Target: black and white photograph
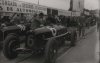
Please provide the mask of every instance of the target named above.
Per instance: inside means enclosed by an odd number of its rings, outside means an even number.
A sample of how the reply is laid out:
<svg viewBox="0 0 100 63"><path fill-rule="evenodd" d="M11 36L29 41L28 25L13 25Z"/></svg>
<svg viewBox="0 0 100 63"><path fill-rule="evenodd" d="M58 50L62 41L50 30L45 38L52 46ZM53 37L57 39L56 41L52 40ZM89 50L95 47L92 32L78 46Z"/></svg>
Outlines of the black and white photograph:
<svg viewBox="0 0 100 63"><path fill-rule="evenodd" d="M0 63L100 63L100 0L0 0Z"/></svg>

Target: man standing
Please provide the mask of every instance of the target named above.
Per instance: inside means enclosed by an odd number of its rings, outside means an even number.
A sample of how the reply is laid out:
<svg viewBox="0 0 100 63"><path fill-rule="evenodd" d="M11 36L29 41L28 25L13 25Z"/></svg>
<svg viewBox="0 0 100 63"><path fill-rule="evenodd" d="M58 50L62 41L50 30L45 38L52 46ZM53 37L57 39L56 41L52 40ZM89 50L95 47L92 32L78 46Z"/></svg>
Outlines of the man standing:
<svg viewBox="0 0 100 63"><path fill-rule="evenodd" d="M20 14L18 14L13 18L12 23L15 24L19 24L21 20L21 18Z"/></svg>
<svg viewBox="0 0 100 63"><path fill-rule="evenodd" d="M79 37L83 36L84 34L84 29L83 25L85 24L83 24L85 21L84 22L84 18L85 17L81 16L80 15L78 24L79 32Z"/></svg>
<svg viewBox="0 0 100 63"><path fill-rule="evenodd" d="M82 16L81 22L82 21L81 23L82 27L82 37L85 38L85 26L86 28L85 16Z"/></svg>
<svg viewBox="0 0 100 63"><path fill-rule="evenodd" d="M0 27L2 23L2 21L1 23L2 17L0 13Z"/></svg>
<svg viewBox="0 0 100 63"><path fill-rule="evenodd" d="M22 24L26 24L27 20L26 22L26 18L24 14L22 12L21 14L21 18L19 19L21 19L20 23Z"/></svg>
<svg viewBox="0 0 100 63"><path fill-rule="evenodd" d="M33 30L42 26L44 26L44 24L45 24L43 19L44 15L43 13L38 14L40 15L34 14L31 26L32 31Z"/></svg>

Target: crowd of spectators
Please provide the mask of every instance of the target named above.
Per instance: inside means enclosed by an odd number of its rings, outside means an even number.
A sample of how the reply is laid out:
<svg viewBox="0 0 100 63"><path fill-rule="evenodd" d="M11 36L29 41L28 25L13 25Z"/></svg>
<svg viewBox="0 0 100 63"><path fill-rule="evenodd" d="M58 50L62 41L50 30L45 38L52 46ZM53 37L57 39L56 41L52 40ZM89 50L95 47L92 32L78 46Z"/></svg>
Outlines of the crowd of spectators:
<svg viewBox="0 0 100 63"><path fill-rule="evenodd" d="M31 26L31 29L36 29L36 28L45 26L50 25L50 26L55 25L62 25L68 27L76 27L79 32L79 36L82 36L80 35L84 36L85 34L84 35L86 26L88 28L92 25L94 24L92 23L96 23L96 19L90 16L89 17L85 16L67 16L59 15L61 16L55 15L50 15L52 14L44 15L43 13L37 14L35 13L30 20L25 19L27 18L22 12L21 14L17 14L12 17L8 16L5 16L1 18L1 15L0 18L0 22L1 28L3 26L7 26L21 24L25 24L30 23L31 24L30 28Z"/></svg>

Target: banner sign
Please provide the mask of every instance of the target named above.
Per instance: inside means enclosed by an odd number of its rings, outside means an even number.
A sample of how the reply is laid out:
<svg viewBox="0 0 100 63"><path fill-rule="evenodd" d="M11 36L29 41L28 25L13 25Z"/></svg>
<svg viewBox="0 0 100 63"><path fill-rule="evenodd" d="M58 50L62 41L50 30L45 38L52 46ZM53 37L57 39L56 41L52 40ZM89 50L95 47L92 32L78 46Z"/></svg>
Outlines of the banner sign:
<svg viewBox="0 0 100 63"><path fill-rule="evenodd" d="M31 13L40 12L44 12L46 15L46 7L40 6L36 4L29 3L20 1L10 0L0 0L0 11L3 12L11 12L24 13Z"/></svg>
<svg viewBox="0 0 100 63"><path fill-rule="evenodd" d="M71 16L71 11L63 10L58 10L58 15L70 16Z"/></svg>
<svg viewBox="0 0 100 63"><path fill-rule="evenodd" d="M81 16L81 12L72 12L72 14L71 12L72 16Z"/></svg>
<svg viewBox="0 0 100 63"><path fill-rule="evenodd" d="M37 7L40 14L42 12L45 14L47 14L47 7L45 6L38 5L40 6Z"/></svg>

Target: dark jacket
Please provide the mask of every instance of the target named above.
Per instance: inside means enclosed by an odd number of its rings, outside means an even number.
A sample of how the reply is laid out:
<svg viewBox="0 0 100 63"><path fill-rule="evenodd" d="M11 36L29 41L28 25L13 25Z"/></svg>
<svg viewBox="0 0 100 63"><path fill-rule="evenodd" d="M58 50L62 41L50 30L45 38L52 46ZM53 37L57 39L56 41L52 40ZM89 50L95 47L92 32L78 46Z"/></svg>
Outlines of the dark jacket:
<svg viewBox="0 0 100 63"><path fill-rule="evenodd" d="M39 20L35 18L32 20L31 26L31 30L32 28L33 30L40 27L41 24Z"/></svg>

